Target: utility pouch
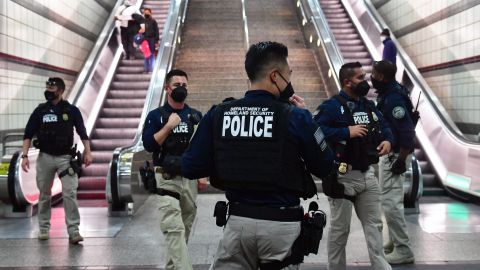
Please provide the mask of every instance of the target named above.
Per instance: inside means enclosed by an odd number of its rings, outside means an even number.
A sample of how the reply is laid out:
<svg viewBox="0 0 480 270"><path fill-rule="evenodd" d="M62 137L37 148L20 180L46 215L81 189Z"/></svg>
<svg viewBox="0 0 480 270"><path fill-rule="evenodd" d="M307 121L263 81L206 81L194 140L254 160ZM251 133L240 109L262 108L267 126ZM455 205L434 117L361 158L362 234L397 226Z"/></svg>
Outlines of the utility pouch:
<svg viewBox="0 0 480 270"><path fill-rule="evenodd" d="M213 215L216 219L216 224L218 227L222 227L226 225L227 221L228 204L224 201L218 201L215 206L214 213Z"/></svg>

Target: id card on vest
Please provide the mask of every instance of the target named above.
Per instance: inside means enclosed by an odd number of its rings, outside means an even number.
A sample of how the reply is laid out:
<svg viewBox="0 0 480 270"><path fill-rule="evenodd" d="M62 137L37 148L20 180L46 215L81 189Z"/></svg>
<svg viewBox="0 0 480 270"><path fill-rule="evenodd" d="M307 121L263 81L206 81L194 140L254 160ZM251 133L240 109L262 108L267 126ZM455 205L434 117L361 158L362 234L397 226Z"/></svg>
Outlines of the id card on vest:
<svg viewBox="0 0 480 270"><path fill-rule="evenodd" d="M271 140L275 139L276 135L275 133L278 114L275 107L263 106L231 106L222 112L221 129L221 139L256 139Z"/></svg>

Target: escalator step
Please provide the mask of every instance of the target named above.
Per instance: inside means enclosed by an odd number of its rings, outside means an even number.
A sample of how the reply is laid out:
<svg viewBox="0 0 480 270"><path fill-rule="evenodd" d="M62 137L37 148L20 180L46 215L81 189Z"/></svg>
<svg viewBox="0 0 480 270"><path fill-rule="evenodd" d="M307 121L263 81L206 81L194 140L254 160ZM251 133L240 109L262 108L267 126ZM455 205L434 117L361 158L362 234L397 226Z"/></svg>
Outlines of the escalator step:
<svg viewBox="0 0 480 270"><path fill-rule="evenodd" d="M105 118L101 117L103 118L98 119L96 123L96 128L137 128L139 123L139 119L135 118L129 119L131 118L118 118L120 119L114 118Z"/></svg>
<svg viewBox="0 0 480 270"><path fill-rule="evenodd" d="M114 81L149 81L151 78L151 74L116 74L114 77Z"/></svg>
<svg viewBox="0 0 480 270"><path fill-rule="evenodd" d="M132 99L139 98L145 99L146 96L148 91L146 90L128 90L124 89L122 90L110 90L107 96L108 98L117 99L122 99L129 98L127 99L134 98Z"/></svg>
<svg viewBox="0 0 480 270"><path fill-rule="evenodd" d="M94 176L100 176L104 177L107 175L109 166L109 163L94 163L96 164L91 164L90 166L82 168L81 176L89 177Z"/></svg>
<svg viewBox="0 0 480 270"><path fill-rule="evenodd" d="M122 139L129 138L133 139L137 130L136 128L126 128L121 130L123 131L119 132L119 131L115 129L97 128L93 130L91 138L94 139L106 139L104 138L113 139Z"/></svg>
<svg viewBox="0 0 480 270"><path fill-rule="evenodd" d="M78 188L82 190L100 190L105 189L106 180L106 176L81 176L79 180L79 184Z"/></svg>
<svg viewBox="0 0 480 270"><path fill-rule="evenodd" d="M431 170L430 163L429 165L428 161L419 161L419 164L421 168L421 170L423 174L427 174L432 172Z"/></svg>
<svg viewBox="0 0 480 270"><path fill-rule="evenodd" d="M100 113L100 117L107 118L140 118L143 108L130 108L126 110L122 108L103 108Z"/></svg>
<svg viewBox="0 0 480 270"><path fill-rule="evenodd" d="M424 173L422 170L423 181L424 187L436 187L440 185L440 184L437 179L435 175L430 173Z"/></svg>
<svg viewBox="0 0 480 270"><path fill-rule="evenodd" d="M88 190L82 191L84 190L78 190L77 193L77 200L105 200L106 198L105 190L104 189L102 190Z"/></svg>
<svg viewBox="0 0 480 270"><path fill-rule="evenodd" d="M124 108L127 110L133 108L143 108L145 101L144 99L111 99L109 98L104 101L104 108Z"/></svg>
<svg viewBox="0 0 480 270"><path fill-rule="evenodd" d="M141 66L121 66L117 68L117 75L118 73L135 74L139 74L143 73L144 70L143 65Z"/></svg>
<svg viewBox="0 0 480 270"><path fill-rule="evenodd" d="M136 82L120 82L114 81L111 85L112 88L117 89L133 89L133 90L137 89L144 90L148 89L149 85L149 81L142 82L144 81Z"/></svg>
<svg viewBox="0 0 480 270"><path fill-rule="evenodd" d="M91 142L91 146L92 150L109 150L113 151L115 148L128 145L132 143L132 139L92 139Z"/></svg>
<svg viewBox="0 0 480 270"><path fill-rule="evenodd" d="M344 58L353 59L368 59L370 56L371 55L367 52L342 52L342 54Z"/></svg>
<svg viewBox="0 0 480 270"><path fill-rule="evenodd" d="M113 154L112 153L111 151L92 151L92 155L93 161L92 163L109 163L112 159ZM92 136L93 138L93 135Z"/></svg>

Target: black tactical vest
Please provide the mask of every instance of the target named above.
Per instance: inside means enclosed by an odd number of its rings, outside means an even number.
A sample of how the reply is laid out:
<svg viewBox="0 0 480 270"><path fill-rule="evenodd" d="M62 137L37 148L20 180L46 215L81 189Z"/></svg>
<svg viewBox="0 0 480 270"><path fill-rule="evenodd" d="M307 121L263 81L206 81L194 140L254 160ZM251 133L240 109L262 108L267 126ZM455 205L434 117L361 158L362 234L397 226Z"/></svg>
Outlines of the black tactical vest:
<svg viewBox="0 0 480 270"><path fill-rule="evenodd" d="M354 138L350 138L347 142L345 152L341 161L346 162L354 167L354 169L364 171L368 169L369 165L377 163L379 159L376 148L383 139L383 136L379 119L375 112L373 111L375 106L372 102L362 97L365 107L361 110L356 106L349 106L348 102L340 95L333 96L342 106L346 114L351 116L349 125L366 125L368 130L367 136Z"/></svg>
<svg viewBox="0 0 480 270"><path fill-rule="evenodd" d="M40 151L53 155L62 155L69 154L73 143L73 133L74 123L70 109L71 105L65 100L61 100L58 105L60 109L56 113L53 109L53 105L49 103L44 103L39 105L41 117L41 124L37 134L38 144Z"/></svg>
<svg viewBox="0 0 480 270"><path fill-rule="evenodd" d="M160 153L154 153L153 158L158 160L154 160L154 164L163 164L163 161L167 155L170 156L181 156L188 147L190 140L193 135L195 129L195 125L197 125L200 119L192 109L188 107L190 111L187 123L182 121L177 127L175 127L165 140L162 145ZM166 123L171 113L167 111L163 106L159 108L161 114L162 120Z"/></svg>
<svg viewBox="0 0 480 270"><path fill-rule="evenodd" d="M288 119L293 107L275 100L251 100L241 99L220 104L215 109L213 125L215 174L210 179L212 186L224 190L230 188L274 192L285 192L305 198L313 196L316 192L316 188L310 174L307 171L288 128Z"/></svg>

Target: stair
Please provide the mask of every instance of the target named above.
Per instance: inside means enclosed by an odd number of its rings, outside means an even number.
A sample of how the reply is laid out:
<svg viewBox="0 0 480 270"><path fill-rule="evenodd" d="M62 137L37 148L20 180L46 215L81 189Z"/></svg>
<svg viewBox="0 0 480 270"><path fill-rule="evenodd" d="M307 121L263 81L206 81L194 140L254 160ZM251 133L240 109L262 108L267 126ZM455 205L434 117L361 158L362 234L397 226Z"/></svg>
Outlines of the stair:
<svg viewBox="0 0 480 270"><path fill-rule="evenodd" d="M188 105L200 111L204 114L210 109L212 105L220 103L224 98L231 97L240 98L248 88L247 76L244 70L244 62L245 50L242 17L242 7L240 1L209 0L191 0L187 9L186 21L182 33L182 41L175 60L174 67L186 71L189 78L188 96L187 101Z"/></svg>
<svg viewBox="0 0 480 270"><path fill-rule="evenodd" d="M137 52L135 60L121 60L118 66L97 120L94 128L90 136L93 161L90 166L82 169L77 196L78 200L101 200L105 201L106 196L105 192L106 178L114 149L123 146L130 144L133 140L138 127L146 96L149 85L151 74L143 74L143 56ZM148 7L152 9L152 14L158 24L160 33L162 33L167 15L170 2L169 0L144 0L142 7ZM79 205L100 206L106 206L106 204L90 203L84 203L80 202Z"/></svg>
<svg viewBox="0 0 480 270"><path fill-rule="evenodd" d="M423 179L423 191L422 196L443 196L447 195L447 194L440 180L435 173L423 149L417 144L414 151L414 154L418 161L421 168Z"/></svg>
<svg viewBox="0 0 480 270"><path fill-rule="evenodd" d="M266 1L264 0L250 0L246 2L246 11L249 33L249 40L252 45L261 41L274 41L282 43L288 47L289 55L288 59L292 70L291 81L296 94L304 98L308 108L312 113L327 97L323 82L320 76L320 71L318 68L313 50L309 48L303 36L301 27L297 21L295 1L286 0Z"/></svg>

